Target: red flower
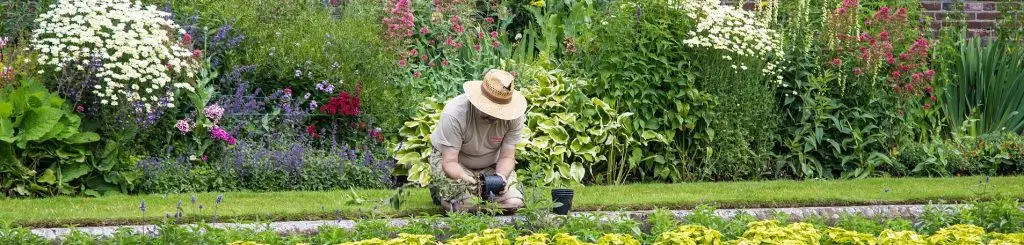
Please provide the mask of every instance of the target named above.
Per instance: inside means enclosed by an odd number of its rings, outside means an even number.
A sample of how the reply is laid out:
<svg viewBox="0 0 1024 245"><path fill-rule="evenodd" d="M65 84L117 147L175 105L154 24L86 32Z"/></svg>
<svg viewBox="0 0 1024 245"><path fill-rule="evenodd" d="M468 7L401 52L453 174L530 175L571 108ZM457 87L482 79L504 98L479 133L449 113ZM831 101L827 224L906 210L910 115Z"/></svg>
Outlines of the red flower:
<svg viewBox="0 0 1024 245"><path fill-rule="evenodd" d="M306 132L311 136L314 138L318 138L319 136L319 134L317 133L315 125L308 125L306 129Z"/></svg>
<svg viewBox="0 0 1024 245"><path fill-rule="evenodd" d="M401 59L398 61L398 65L401 67L405 67L406 65L406 61L405 59Z"/></svg>
<svg viewBox="0 0 1024 245"><path fill-rule="evenodd" d="M897 71L893 71L891 74L891 76L894 80L898 80L900 78L901 74L898 70Z"/></svg>
<svg viewBox="0 0 1024 245"><path fill-rule="evenodd" d="M191 46L192 44L193 38L189 33L185 33L183 37L182 36L182 41L185 46Z"/></svg>
<svg viewBox="0 0 1024 245"><path fill-rule="evenodd" d="M479 44L474 44L473 47L474 50L478 52L481 51L481 48Z"/></svg>
<svg viewBox="0 0 1024 245"><path fill-rule="evenodd" d="M421 73L419 71L415 71L417 72L414 72L412 76L415 78L419 78L421 77Z"/></svg>
<svg viewBox="0 0 1024 245"><path fill-rule="evenodd" d="M428 65L430 67L434 67L437 65L433 62L429 62Z"/></svg>
<svg viewBox="0 0 1024 245"><path fill-rule="evenodd" d="M933 102L937 101L937 97L935 95L931 95L930 98L931 101Z"/></svg>
<svg viewBox="0 0 1024 245"><path fill-rule="evenodd" d="M418 50L416 49L412 49L409 51L410 55L410 56L414 56L418 55Z"/></svg>
<svg viewBox="0 0 1024 245"><path fill-rule="evenodd" d="M879 39L883 41L889 41L889 33L886 31L882 31L879 35Z"/></svg>
<svg viewBox="0 0 1024 245"><path fill-rule="evenodd" d="M442 60L441 66L448 66L449 64L448 60L447 59L443 59L445 60Z"/></svg>
<svg viewBox="0 0 1024 245"><path fill-rule="evenodd" d="M925 70L924 74L928 79L932 79L934 77L935 73L935 71L931 69L930 69L926 71Z"/></svg>
<svg viewBox="0 0 1024 245"><path fill-rule="evenodd" d="M292 89L287 87L283 89L283 91L285 95L290 96L292 93Z"/></svg>
<svg viewBox="0 0 1024 245"><path fill-rule="evenodd" d="M934 90L933 89L931 86L929 86L925 88L925 92L929 94L932 94ZM933 96L934 98L934 95Z"/></svg>
<svg viewBox="0 0 1024 245"><path fill-rule="evenodd" d="M500 46L500 42L496 41L493 41L492 44L492 46L496 48Z"/></svg>
<svg viewBox="0 0 1024 245"><path fill-rule="evenodd" d="M78 112L80 113L84 112L85 109L84 108L82 105L77 105L75 109L77 113Z"/></svg>
<svg viewBox="0 0 1024 245"><path fill-rule="evenodd" d="M429 29L426 27L421 27L420 32L422 35L426 35L430 33Z"/></svg>
<svg viewBox="0 0 1024 245"><path fill-rule="evenodd" d="M929 102L930 103L926 103L924 106L925 111L926 110L930 110L932 108L932 104Z"/></svg>
<svg viewBox="0 0 1024 245"><path fill-rule="evenodd" d="M861 76L863 73L861 68L859 67L857 67L853 69L853 71L856 76Z"/></svg>
<svg viewBox="0 0 1024 245"><path fill-rule="evenodd" d="M456 44L454 40L450 36L448 37L447 38L445 42L446 45L451 46L456 46Z"/></svg>
<svg viewBox="0 0 1024 245"><path fill-rule="evenodd" d="M426 62L427 60L427 56L425 55L424 55L420 56L421 63L422 62Z"/></svg>
<svg viewBox="0 0 1024 245"><path fill-rule="evenodd" d="M490 34L491 38L495 38L494 39L498 38L498 33L497 31L494 31L490 32Z"/></svg>
<svg viewBox="0 0 1024 245"><path fill-rule="evenodd" d="M202 50L198 49L197 49L193 51L193 58L198 59L200 59L202 55Z"/></svg>
<svg viewBox="0 0 1024 245"><path fill-rule="evenodd" d="M484 33L482 32L478 32L478 37L479 39L483 39L484 37Z"/></svg>
<svg viewBox="0 0 1024 245"><path fill-rule="evenodd" d="M906 53L901 53L899 56L900 60L909 60L909 55Z"/></svg>
<svg viewBox="0 0 1024 245"><path fill-rule="evenodd" d="M428 43L430 46L434 46L436 45L436 41L434 40L429 40Z"/></svg>
<svg viewBox="0 0 1024 245"><path fill-rule="evenodd" d="M490 17L486 17L485 20L488 24L493 24L494 22L494 18Z"/></svg>
<svg viewBox="0 0 1024 245"><path fill-rule="evenodd" d="M837 67L842 65L842 60L838 58L834 58L830 63L831 65L836 66L837 66Z"/></svg>

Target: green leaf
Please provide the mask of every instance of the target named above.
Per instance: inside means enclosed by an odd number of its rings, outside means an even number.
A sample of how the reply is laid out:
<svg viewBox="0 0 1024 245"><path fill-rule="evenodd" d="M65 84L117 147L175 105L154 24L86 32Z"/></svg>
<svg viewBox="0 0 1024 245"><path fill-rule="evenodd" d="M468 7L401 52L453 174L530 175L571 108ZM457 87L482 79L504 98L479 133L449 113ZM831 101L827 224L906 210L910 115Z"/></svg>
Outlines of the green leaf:
<svg viewBox="0 0 1024 245"><path fill-rule="evenodd" d="M91 143L96 142L100 140L100 136L96 133L92 132L80 132L66 139L66 143L73 144L78 144Z"/></svg>
<svg viewBox="0 0 1024 245"><path fill-rule="evenodd" d="M56 177L53 170L51 169L47 169L43 171L42 175L38 178L37 182L52 185L52 184L56 184Z"/></svg>
<svg viewBox="0 0 1024 245"><path fill-rule="evenodd" d="M577 182L582 182L583 179L585 174L585 169L581 164L577 164L573 163L570 167L569 173L573 180Z"/></svg>
<svg viewBox="0 0 1024 245"><path fill-rule="evenodd" d="M76 164L73 164L61 167L61 181L66 183L85 175L88 174L91 168L88 164L84 163L80 163Z"/></svg>
<svg viewBox="0 0 1024 245"><path fill-rule="evenodd" d="M6 102L0 102L0 118L7 118L13 115L13 104Z"/></svg>
<svg viewBox="0 0 1024 245"><path fill-rule="evenodd" d="M34 110L30 111L25 115L25 119L21 124L25 127L19 137L19 146L23 147L27 141L46 140L41 138L49 133L59 121L63 114L59 109L47 107L41 107Z"/></svg>
<svg viewBox="0 0 1024 245"><path fill-rule="evenodd" d="M551 138L556 144L565 144L567 143L569 138L569 134L566 132L564 128L560 127L556 127L552 128L548 129L550 130L545 130L545 131Z"/></svg>
<svg viewBox="0 0 1024 245"><path fill-rule="evenodd" d="M83 193L84 195L92 197L100 197L101 195L100 193L95 190L91 189L86 189Z"/></svg>

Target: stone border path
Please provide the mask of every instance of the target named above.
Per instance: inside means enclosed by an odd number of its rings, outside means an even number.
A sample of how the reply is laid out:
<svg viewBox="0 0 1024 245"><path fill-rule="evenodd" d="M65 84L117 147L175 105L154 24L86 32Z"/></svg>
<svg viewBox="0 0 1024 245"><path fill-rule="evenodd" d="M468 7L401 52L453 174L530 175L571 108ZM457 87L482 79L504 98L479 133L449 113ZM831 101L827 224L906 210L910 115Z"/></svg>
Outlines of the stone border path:
<svg viewBox="0 0 1024 245"><path fill-rule="evenodd" d="M843 214L859 214L871 217L915 218L924 211L926 205L873 205L869 206L820 207L780 208L734 209L720 209L715 211L719 216L728 219L743 211L759 219L766 219L774 217L776 213L784 213L794 220L801 220L811 217L824 217L833 221ZM296 221L276 222L264 224L216 223L211 226L218 228L239 228L259 230L269 228L280 234L308 233L307 234L315 233L320 226L328 226L346 229L354 229L357 221L349 220L321 220L317 221ZM94 236L111 236L119 229L130 229L137 233L158 234L158 227L154 225L135 225L128 226L77 227L73 229ZM654 211L620 211L618 212L583 212L575 213L571 215L604 215L609 218L631 218L645 221L647 215ZM72 228L39 228L30 230L35 234L50 240L58 239L70 233ZM403 226L409 223L409 219L392 219L388 221L394 226ZM671 212L679 219L691 213L691 210L672 210ZM498 220L503 223L509 223L520 217L514 216L498 216ZM959 205L935 205L943 207L953 207Z"/></svg>

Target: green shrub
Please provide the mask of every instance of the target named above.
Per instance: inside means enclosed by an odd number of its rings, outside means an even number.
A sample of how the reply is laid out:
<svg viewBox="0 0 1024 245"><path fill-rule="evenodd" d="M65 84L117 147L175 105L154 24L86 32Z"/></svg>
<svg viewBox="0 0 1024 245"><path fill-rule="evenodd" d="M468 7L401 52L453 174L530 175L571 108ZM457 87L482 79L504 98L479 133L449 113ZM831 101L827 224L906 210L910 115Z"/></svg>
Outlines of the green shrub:
<svg viewBox="0 0 1024 245"><path fill-rule="evenodd" d="M95 143L100 141L100 136L93 132L84 132L80 130L81 119L58 95L48 92L41 83L32 79L22 79L19 87L0 90L0 161L4 162L0 167L0 178L6 179L0 185L0 195L21 196L44 196L62 194L68 195L82 193L95 196L107 192L128 192L137 177L126 170L130 167L110 162L99 162L93 154Z"/></svg>
<svg viewBox="0 0 1024 245"><path fill-rule="evenodd" d="M325 81L341 88L353 88L361 83L364 112L383 128L389 130L395 129L411 114L419 96L406 88L406 84L395 82L394 55L384 49L384 45L381 41L381 6L378 1L346 1L339 7L326 6L319 1L293 1L199 0L174 0L169 3L179 15L197 15L201 23L216 26L230 22L245 38L238 51L226 53L227 67L250 65L257 65L257 70L251 79L256 86L268 91L289 87L298 95L314 91L314 84ZM163 0L148 0L163 5Z"/></svg>

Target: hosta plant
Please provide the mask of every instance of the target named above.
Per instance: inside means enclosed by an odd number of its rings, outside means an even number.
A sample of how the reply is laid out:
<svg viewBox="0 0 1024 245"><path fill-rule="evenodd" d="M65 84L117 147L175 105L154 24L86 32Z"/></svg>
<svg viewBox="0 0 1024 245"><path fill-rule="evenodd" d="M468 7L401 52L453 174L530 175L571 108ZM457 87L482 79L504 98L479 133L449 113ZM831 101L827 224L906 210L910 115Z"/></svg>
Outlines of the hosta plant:
<svg viewBox="0 0 1024 245"><path fill-rule="evenodd" d="M63 0L50 6L51 10L40 15L36 21L39 25L32 35L32 48L39 52L37 62L46 66L39 73L57 73L65 69L84 71L91 65L100 65L97 76L102 81L90 88L103 105L115 106L140 104L148 111L160 106L173 107L174 93L180 89L191 90L192 86L186 80L194 76L197 66L196 57L203 55L200 50L189 50L192 40L170 17L170 13L159 10L154 6L141 4L128 0Z"/></svg>

